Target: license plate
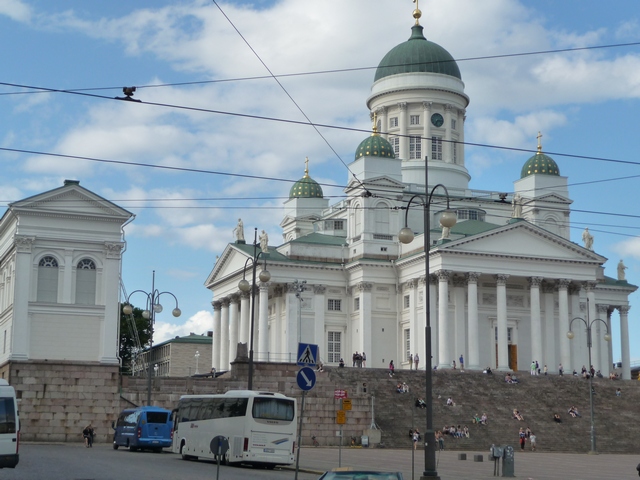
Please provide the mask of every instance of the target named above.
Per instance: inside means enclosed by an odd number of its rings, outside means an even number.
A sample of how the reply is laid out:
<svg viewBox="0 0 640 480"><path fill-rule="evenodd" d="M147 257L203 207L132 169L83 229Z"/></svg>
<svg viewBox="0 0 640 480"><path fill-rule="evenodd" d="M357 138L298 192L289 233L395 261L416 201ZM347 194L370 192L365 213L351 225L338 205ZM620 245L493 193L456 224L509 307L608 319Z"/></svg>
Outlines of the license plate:
<svg viewBox="0 0 640 480"><path fill-rule="evenodd" d="M275 449L273 448L267 448L263 449L264 453L275 453Z"/></svg>

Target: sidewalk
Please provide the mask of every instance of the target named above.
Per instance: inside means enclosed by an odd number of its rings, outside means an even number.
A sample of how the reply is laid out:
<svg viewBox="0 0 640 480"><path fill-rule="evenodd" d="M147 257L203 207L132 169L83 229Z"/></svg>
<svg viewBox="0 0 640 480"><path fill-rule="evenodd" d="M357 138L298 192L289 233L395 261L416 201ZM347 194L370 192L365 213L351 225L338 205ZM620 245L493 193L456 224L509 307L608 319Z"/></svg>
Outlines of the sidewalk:
<svg viewBox="0 0 640 480"><path fill-rule="evenodd" d="M525 452L515 451L515 476L522 479L533 480L563 480L567 479L586 480L620 480L638 478L636 467L640 461L640 455L616 455L608 454L598 455L533 452ZM424 467L424 453L422 449L414 452L414 477L412 477L412 450L407 450L348 448L342 448L341 466L357 469L391 471L402 471L405 480L419 480ZM487 460L488 452L466 452L468 460L458 460L458 454L463 452L437 452L438 472L442 480L478 480L495 478L493 474L493 462ZM300 453L300 468L305 470L323 472L339 466L339 448L320 448L303 447ZM484 462L473 462L474 454L482 454Z"/></svg>

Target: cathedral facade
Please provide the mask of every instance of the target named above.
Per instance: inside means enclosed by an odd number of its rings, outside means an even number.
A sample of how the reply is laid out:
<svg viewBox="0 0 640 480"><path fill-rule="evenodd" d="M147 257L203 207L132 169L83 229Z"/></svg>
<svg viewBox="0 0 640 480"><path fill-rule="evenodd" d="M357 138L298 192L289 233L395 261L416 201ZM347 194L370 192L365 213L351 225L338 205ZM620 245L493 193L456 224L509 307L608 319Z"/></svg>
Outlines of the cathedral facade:
<svg viewBox="0 0 640 480"><path fill-rule="evenodd" d="M291 189L281 224L283 244L263 248L245 243L244 236L226 247L204 284L213 294L214 323L211 365L219 370L227 370L236 357L238 343L249 343L252 330L255 358L259 361L292 362L299 342L318 344L323 363L337 365L342 357L349 365L353 352L365 352L368 367L386 367L392 359L397 368L410 368L410 357L426 358L425 325L430 317L432 365L451 369L462 355L469 369L528 370L533 360L555 373L561 366L567 373L589 363L585 323L592 325L592 364L606 376L612 367L611 323L619 322L622 377L629 379L628 296L638 288L626 281L623 269L616 279L603 275L607 259L592 250L593 238L585 231L583 246L570 241L571 209L567 177L562 177L558 164L543 152L540 134L536 154L524 160L520 178L514 180L514 192L477 191L468 187L471 177L465 165L464 130L468 101L458 64L445 49L425 38L418 9L409 39L389 51L378 65L367 104L373 123L373 133L356 147L343 200L330 205L317 182L310 177L308 162L303 176ZM253 292L245 293L237 287L242 278L252 281L253 261L258 272L269 270L269 281L256 281ZM458 221L451 227L440 226L448 207L455 212ZM406 226L416 234L408 244L399 243L399 231ZM424 244L429 243L427 263Z"/></svg>

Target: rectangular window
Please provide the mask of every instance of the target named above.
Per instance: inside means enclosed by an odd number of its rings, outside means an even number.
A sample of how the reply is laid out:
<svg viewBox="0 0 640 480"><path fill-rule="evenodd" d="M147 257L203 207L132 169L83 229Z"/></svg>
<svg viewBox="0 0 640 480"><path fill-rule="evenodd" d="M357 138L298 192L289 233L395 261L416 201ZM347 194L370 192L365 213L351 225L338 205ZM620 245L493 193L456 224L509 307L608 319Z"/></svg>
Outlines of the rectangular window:
<svg viewBox="0 0 640 480"><path fill-rule="evenodd" d="M432 138L432 153L431 151L432 156L432 160L442 160L442 137L434 136Z"/></svg>
<svg viewBox="0 0 640 480"><path fill-rule="evenodd" d="M403 337L404 345L404 361L409 361L409 358L411 354L410 347L411 347L410 340L410 329L405 329L403 333L404 333Z"/></svg>
<svg viewBox="0 0 640 480"><path fill-rule="evenodd" d="M409 295L405 295L404 298L404 308L406 309L410 308L410 297Z"/></svg>
<svg viewBox="0 0 640 480"><path fill-rule="evenodd" d="M342 220L335 220L334 223L334 229L337 230L344 230L344 221Z"/></svg>
<svg viewBox="0 0 640 480"><path fill-rule="evenodd" d="M389 120L389 124L390 128L398 127L398 117L391 117Z"/></svg>
<svg viewBox="0 0 640 480"><path fill-rule="evenodd" d="M330 363L339 363L341 356L341 332L333 332L329 331L331 332L327 332L327 354L328 352L327 361Z"/></svg>
<svg viewBox="0 0 640 480"><path fill-rule="evenodd" d="M393 146L393 150L395 155L395 158L399 158L399 141L400 141L399 137L390 137L389 140L390 144Z"/></svg>
<svg viewBox="0 0 640 480"><path fill-rule="evenodd" d="M328 299L328 310L331 311L341 311L341 299Z"/></svg>
<svg viewBox="0 0 640 480"><path fill-rule="evenodd" d="M411 115L410 118L410 124L413 125L419 125L420 123L420 116L418 115Z"/></svg>
<svg viewBox="0 0 640 480"><path fill-rule="evenodd" d="M421 146L421 137L417 136L410 136L409 140L410 152L410 159L422 159Z"/></svg>
<svg viewBox="0 0 640 480"><path fill-rule="evenodd" d="M354 300L354 311L356 311L360 310L360 298L358 297L357 296Z"/></svg>
<svg viewBox="0 0 640 480"><path fill-rule="evenodd" d="M451 128L452 130L456 130L456 119L451 119Z"/></svg>

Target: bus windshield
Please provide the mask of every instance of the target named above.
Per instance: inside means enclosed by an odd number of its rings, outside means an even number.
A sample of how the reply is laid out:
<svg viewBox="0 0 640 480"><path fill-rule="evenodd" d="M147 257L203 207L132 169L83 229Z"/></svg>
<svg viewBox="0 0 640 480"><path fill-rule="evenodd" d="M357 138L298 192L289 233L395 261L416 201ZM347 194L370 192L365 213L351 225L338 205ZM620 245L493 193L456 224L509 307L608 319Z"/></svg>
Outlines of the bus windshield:
<svg viewBox="0 0 640 480"><path fill-rule="evenodd" d="M258 419L292 421L294 418L295 408L294 401L285 399L255 397L252 412L253 418Z"/></svg>

